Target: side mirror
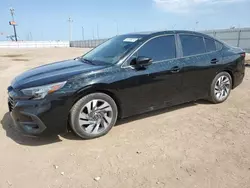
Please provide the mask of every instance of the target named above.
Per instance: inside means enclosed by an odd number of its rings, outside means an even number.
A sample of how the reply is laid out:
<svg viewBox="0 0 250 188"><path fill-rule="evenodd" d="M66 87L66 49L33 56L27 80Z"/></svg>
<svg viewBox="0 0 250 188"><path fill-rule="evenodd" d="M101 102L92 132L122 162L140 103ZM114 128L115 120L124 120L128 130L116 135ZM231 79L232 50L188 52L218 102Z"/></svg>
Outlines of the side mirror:
<svg viewBox="0 0 250 188"><path fill-rule="evenodd" d="M131 66L135 66L133 67L138 68L141 69L139 68L144 68L152 64L153 60L151 58L142 56L140 56L136 58L131 61Z"/></svg>

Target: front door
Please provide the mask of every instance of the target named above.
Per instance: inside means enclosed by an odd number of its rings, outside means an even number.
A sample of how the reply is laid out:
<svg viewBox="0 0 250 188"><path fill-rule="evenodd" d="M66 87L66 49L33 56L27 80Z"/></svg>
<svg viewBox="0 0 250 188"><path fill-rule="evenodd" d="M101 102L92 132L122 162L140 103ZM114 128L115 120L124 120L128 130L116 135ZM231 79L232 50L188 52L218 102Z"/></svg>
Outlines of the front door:
<svg viewBox="0 0 250 188"><path fill-rule="evenodd" d="M182 65L178 59L176 59L176 50L175 35L166 35L153 38L147 42L137 51L133 55L128 62L137 57L148 57L153 60L152 64L142 70L136 70L129 66L125 68L125 74L128 78L124 80L122 85L126 85L125 82L129 83L130 88L127 88L125 93L120 93L124 98L128 97L129 99L124 101L129 101L130 110L136 111L141 113L143 112L152 110L163 106L175 104L179 99L181 95L181 86L182 80L181 71Z"/></svg>

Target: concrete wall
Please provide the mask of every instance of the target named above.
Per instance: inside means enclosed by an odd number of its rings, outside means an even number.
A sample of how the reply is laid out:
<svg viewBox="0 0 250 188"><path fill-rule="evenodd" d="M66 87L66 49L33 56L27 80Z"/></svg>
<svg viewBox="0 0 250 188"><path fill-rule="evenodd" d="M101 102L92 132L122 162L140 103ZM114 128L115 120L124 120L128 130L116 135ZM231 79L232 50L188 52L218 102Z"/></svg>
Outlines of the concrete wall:
<svg viewBox="0 0 250 188"><path fill-rule="evenodd" d="M243 49L247 52L250 52L250 28L238 28L236 29L231 29L215 30L203 31L203 33L210 35L223 41L233 46L239 47Z"/></svg>
<svg viewBox="0 0 250 188"><path fill-rule="evenodd" d="M97 40L86 40L82 41L84 40L74 41L70 41L70 47L74 47L85 48L93 48L101 44L107 40L109 39L99 39Z"/></svg>
<svg viewBox="0 0 250 188"><path fill-rule="evenodd" d="M0 41L0 48L42 48L59 47L69 47L69 41L19 41L17 42L13 41Z"/></svg>

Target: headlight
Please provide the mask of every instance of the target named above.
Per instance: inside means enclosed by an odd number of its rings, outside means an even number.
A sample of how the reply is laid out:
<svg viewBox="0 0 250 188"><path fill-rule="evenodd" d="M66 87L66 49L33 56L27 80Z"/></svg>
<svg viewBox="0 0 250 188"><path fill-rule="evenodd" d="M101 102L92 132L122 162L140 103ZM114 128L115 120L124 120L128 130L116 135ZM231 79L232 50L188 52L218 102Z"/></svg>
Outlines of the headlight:
<svg viewBox="0 0 250 188"><path fill-rule="evenodd" d="M62 88L66 83L66 81L64 82L56 83L42 86L34 87L21 90L21 91L24 95L32 97L34 99L40 99L44 98L47 94L52 93Z"/></svg>

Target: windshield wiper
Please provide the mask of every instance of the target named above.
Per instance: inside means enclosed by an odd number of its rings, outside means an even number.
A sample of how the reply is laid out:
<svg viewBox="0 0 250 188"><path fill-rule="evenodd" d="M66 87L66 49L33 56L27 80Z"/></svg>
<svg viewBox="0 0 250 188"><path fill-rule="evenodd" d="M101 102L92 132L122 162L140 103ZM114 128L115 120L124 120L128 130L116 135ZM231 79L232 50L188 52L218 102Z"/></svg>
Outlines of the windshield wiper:
<svg viewBox="0 0 250 188"><path fill-rule="evenodd" d="M81 58L81 60L86 62L90 64L94 64L92 61L84 58Z"/></svg>
<svg viewBox="0 0 250 188"><path fill-rule="evenodd" d="M78 60L82 57L77 57L75 58L74 59L74 60Z"/></svg>

